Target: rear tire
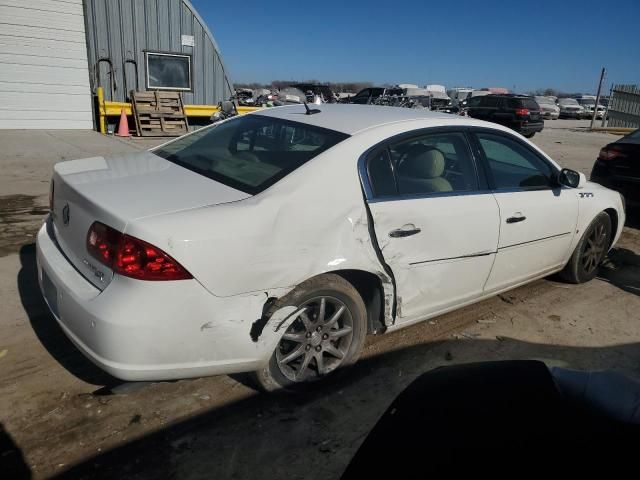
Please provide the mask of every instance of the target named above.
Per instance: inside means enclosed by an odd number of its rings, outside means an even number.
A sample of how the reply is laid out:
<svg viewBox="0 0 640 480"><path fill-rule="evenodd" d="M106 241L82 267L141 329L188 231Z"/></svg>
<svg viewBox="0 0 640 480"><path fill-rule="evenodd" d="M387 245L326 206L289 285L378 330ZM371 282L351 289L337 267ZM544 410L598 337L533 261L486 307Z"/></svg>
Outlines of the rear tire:
<svg viewBox="0 0 640 480"><path fill-rule="evenodd" d="M608 251L610 244L612 224L609 215L604 212L600 212L594 219L585 231L582 237L578 243L569 261L565 267L560 273L560 277L567 282L577 284L589 281L596 277L598 271L598 267L605 257Z"/></svg>
<svg viewBox="0 0 640 480"><path fill-rule="evenodd" d="M356 363L364 344L367 328L367 316L365 304L360 295L353 285L340 276L333 274L324 274L304 282L287 295L276 301L270 310L269 315L285 306L306 307L307 309L298 316L283 334L266 367L251 374L252 383L261 390L270 392L295 387L299 385L313 383L333 373L336 369Z"/></svg>

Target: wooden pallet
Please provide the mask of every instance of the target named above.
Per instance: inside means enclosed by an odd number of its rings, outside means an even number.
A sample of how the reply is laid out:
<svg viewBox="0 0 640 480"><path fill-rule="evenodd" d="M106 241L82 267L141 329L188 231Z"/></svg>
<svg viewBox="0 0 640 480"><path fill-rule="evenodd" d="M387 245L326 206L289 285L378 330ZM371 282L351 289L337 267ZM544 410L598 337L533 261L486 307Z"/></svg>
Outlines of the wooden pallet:
<svg viewBox="0 0 640 480"><path fill-rule="evenodd" d="M131 94L133 115L135 119L137 135L145 137L156 136L178 136L188 133L188 121L184 111L184 106L180 92L170 92L148 91L140 92L132 91Z"/></svg>

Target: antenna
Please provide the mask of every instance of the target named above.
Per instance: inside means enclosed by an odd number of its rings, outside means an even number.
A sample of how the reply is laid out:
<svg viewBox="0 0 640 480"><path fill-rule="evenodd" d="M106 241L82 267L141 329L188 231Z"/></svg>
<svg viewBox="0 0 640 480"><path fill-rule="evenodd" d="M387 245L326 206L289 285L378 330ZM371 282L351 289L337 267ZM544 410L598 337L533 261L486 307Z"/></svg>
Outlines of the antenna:
<svg viewBox="0 0 640 480"><path fill-rule="evenodd" d="M317 109L310 109L306 101L304 103L303 101L306 111L306 115L311 115L319 113L321 113L321 110Z"/></svg>

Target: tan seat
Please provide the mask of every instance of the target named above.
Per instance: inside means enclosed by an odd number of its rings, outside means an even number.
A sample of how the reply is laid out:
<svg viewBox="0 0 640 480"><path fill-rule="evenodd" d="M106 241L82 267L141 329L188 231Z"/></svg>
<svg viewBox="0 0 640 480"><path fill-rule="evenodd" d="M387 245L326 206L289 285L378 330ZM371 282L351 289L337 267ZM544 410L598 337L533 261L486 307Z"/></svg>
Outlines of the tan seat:
<svg viewBox="0 0 640 480"><path fill-rule="evenodd" d="M447 192L454 191L449 181L442 177L445 169L446 162L443 153L437 149L425 146L418 152L410 152L398 163L398 186L401 194L415 194L424 193Z"/></svg>

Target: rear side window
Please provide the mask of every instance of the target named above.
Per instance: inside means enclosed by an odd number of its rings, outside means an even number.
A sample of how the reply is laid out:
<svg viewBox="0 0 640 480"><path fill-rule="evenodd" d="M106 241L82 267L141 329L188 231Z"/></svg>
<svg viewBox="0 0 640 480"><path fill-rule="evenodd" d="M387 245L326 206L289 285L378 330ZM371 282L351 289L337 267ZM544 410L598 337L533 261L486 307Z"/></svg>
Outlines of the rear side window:
<svg viewBox="0 0 640 480"><path fill-rule="evenodd" d="M394 176L387 149L382 149L371 156L368 163L368 172L370 181L373 191L375 197L393 196L397 194L397 189Z"/></svg>
<svg viewBox="0 0 640 480"><path fill-rule="evenodd" d="M539 106L536 101L530 98L507 98L507 104L509 108L526 108L530 110L538 110Z"/></svg>
<svg viewBox="0 0 640 480"><path fill-rule="evenodd" d="M477 137L486 158L497 188L502 189L518 188L531 189L547 188L551 186L551 180L553 173L551 166L544 161L533 151L528 147L516 141L504 136L487 133L476 133Z"/></svg>
<svg viewBox="0 0 640 480"><path fill-rule="evenodd" d="M485 97L481 97L481 104L479 104L483 107L498 107L501 99L499 97L483 96Z"/></svg>
<svg viewBox="0 0 640 480"><path fill-rule="evenodd" d="M418 195L440 193L474 191L478 189L478 181L475 168L465 136L459 132L443 132L426 134L393 144L386 150L376 152L369 160L368 173L372 188L376 197L394 195Z"/></svg>
<svg viewBox="0 0 640 480"><path fill-rule="evenodd" d="M250 194L257 194L275 183L305 163L348 137L343 133L295 122L259 115L249 115L233 119L210 128L206 128L177 140L153 151L157 155L179 165L224 184Z"/></svg>

